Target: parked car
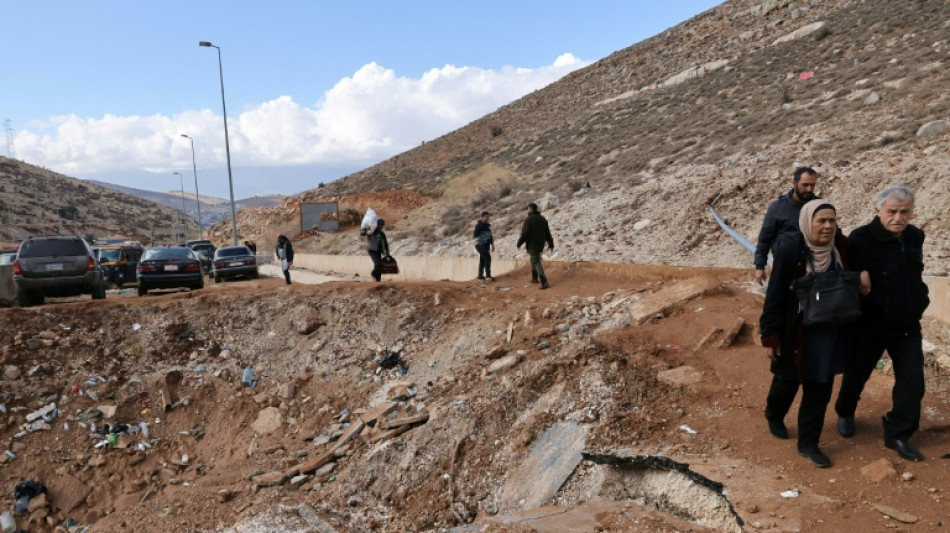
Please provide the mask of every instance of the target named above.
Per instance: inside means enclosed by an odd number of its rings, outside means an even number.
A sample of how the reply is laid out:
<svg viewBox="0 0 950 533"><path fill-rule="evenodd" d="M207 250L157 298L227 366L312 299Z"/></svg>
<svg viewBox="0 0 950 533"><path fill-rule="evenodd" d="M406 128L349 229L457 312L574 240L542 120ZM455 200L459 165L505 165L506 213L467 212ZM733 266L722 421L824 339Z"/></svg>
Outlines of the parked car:
<svg viewBox="0 0 950 533"><path fill-rule="evenodd" d="M209 275L210 278L212 267L212 261L216 250L215 246L208 241L188 241L195 243L188 246L201 256L198 258L201 260L204 273Z"/></svg>
<svg viewBox="0 0 950 533"><path fill-rule="evenodd" d="M49 237L30 237L22 242L13 263L13 274L16 287L18 304L22 307L42 304L47 296L74 296L82 294L91 294L93 299L102 299L106 298L104 278L101 268L89 244L79 236L53 236Z"/></svg>
<svg viewBox="0 0 950 533"><path fill-rule="evenodd" d="M188 247L157 247L146 249L138 266L138 296L145 296L150 289L187 288L194 290L204 288L204 278L200 262L195 252Z"/></svg>
<svg viewBox="0 0 950 533"><path fill-rule="evenodd" d="M98 248L97 256L101 266L107 282L121 288L124 283L136 281L137 275L137 268L143 252L142 246L137 243L126 243L128 244L103 245Z"/></svg>
<svg viewBox="0 0 950 533"><path fill-rule="evenodd" d="M17 249L5 249L0 251L0 265L11 264L16 260Z"/></svg>
<svg viewBox="0 0 950 533"><path fill-rule="evenodd" d="M259 272L256 257L247 246L232 246L218 249L215 253L213 263L213 278L215 282L219 282L223 279L247 276L251 278L259 278Z"/></svg>

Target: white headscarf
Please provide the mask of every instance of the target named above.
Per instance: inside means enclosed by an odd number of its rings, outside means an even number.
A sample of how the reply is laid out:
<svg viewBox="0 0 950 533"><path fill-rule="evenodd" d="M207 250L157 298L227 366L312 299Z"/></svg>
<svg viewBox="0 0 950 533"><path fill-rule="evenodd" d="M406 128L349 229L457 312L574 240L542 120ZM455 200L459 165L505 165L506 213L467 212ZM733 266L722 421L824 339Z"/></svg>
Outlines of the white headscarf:
<svg viewBox="0 0 950 533"><path fill-rule="evenodd" d="M835 247L834 238L827 245L817 245L814 240L814 236L812 232L812 222L815 215L820 210L829 208L836 211L834 206L830 202L820 199L814 199L802 206L799 217L799 226L813 259L814 271L821 272L827 271L833 258L838 267L842 267L842 261L840 255ZM812 261L806 265L806 272L812 272Z"/></svg>

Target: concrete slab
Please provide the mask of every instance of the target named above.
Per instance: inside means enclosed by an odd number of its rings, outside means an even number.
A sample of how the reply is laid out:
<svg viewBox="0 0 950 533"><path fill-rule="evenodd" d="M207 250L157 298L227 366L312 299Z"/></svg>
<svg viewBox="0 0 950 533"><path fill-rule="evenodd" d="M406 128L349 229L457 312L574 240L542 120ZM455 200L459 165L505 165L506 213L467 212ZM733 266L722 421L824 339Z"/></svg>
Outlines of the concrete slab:
<svg viewBox="0 0 950 533"><path fill-rule="evenodd" d="M500 500L500 509L505 512L510 512L539 507L545 504L554 496L581 461L584 448L589 430L589 426L566 422L556 424L547 429L538 439L531 453L520 466L509 475Z"/></svg>
<svg viewBox="0 0 950 533"><path fill-rule="evenodd" d="M643 324L658 314L665 313L687 301L709 293L718 288L720 283L715 277L695 277L682 280L666 285L656 292L645 296L641 299L632 303L628 308L632 321L637 324Z"/></svg>

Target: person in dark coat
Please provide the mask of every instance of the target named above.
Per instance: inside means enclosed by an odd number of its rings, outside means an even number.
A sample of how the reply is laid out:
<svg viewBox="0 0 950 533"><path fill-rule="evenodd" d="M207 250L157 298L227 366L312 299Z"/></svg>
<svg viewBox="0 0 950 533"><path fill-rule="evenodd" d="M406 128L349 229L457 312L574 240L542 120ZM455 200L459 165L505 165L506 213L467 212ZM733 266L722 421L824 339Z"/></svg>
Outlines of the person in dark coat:
<svg viewBox="0 0 950 533"><path fill-rule="evenodd" d="M855 414L860 395L877 362L886 350L893 364L895 378L892 393L893 407L883 418L885 446L896 451L903 458L918 462L924 458L908 440L919 427L921 404L925 388L920 320L930 301L927 287L922 278L924 268L922 250L925 233L909 222L914 218L915 200L913 190L899 186L886 189L876 198L877 214L870 223L856 229L850 234L851 246L848 256L852 267L870 280L862 304L862 317L857 326L856 348L846 363L845 371L835 408L838 415L838 431L844 438L855 435Z"/></svg>
<svg viewBox="0 0 950 533"><path fill-rule="evenodd" d="M367 234L367 250L373 262L374 266L371 275L375 281L380 282L382 273L382 257L390 255L388 246L388 242L384 231L385 221L378 218L376 227L373 232Z"/></svg>
<svg viewBox="0 0 950 533"><path fill-rule="evenodd" d="M542 265L541 256L546 243L550 251L554 250L553 238L546 220L539 212L538 207L534 202L528 205L528 215L523 224L521 234L516 246L519 250L521 245L525 244L529 256L532 269L532 283L541 282L541 289L549 289L549 284Z"/></svg>
<svg viewBox="0 0 950 533"><path fill-rule="evenodd" d="M817 198L814 191L816 186L818 177L816 171L808 167L798 167L794 174L793 188L786 194L781 196L769 205L760 230L754 255L755 275L755 281L761 285L765 279L765 271L770 250L774 254L776 249L785 238L797 239L800 232L798 220L801 207L807 202Z"/></svg>
<svg viewBox="0 0 950 533"><path fill-rule="evenodd" d="M477 279L481 280L494 281L494 279L491 275L491 254L495 249L491 228L489 212L483 210L479 221L475 224L474 235L475 247L479 255L478 275Z"/></svg>
<svg viewBox="0 0 950 533"><path fill-rule="evenodd" d="M276 254L281 263L281 268L285 278L286 284L291 285L290 273L290 269L293 263L294 253L292 245L288 238L283 235L279 235L277 241L276 250Z"/></svg>
<svg viewBox="0 0 950 533"><path fill-rule="evenodd" d="M760 321L761 341L771 362L773 377L767 399L765 414L770 432L777 438L788 439L788 433L784 420L801 385L803 391L798 416L798 452L820 468L831 466L830 460L818 447L826 409L831 397L835 375L843 371L847 352L850 345L850 328L846 326L803 326L798 298L791 288L792 282L812 271L821 272L837 269L846 269L847 238L837 231L837 215L833 205L823 200L812 200L803 206L799 216L801 235L796 239L784 239L776 250L773 260L772 279L769 283Z"/></svg>

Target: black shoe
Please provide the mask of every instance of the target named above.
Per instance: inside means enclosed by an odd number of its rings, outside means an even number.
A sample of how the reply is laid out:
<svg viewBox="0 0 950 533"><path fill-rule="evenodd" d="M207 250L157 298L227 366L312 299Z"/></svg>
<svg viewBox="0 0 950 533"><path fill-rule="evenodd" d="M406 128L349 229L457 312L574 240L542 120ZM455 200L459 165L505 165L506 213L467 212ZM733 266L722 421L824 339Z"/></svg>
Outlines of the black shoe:
<svg viewBox="0 0 950 533"><path fill-rule="evenodd" d="M924 458L916 448L905 439L896 439L885 439L885 446L890 449L897 451L898 455L904 459L916 462L924 460Z"/></svg>
<svg viewBox="0 0 950 533"><path fill-rule="evenodd" d="M540 289L548 289L550 286L547 281L542 281L541 284Z"/></svg>
<svg viewBox="0 0 950 533"><path fill-rule="evenodd" d="M533 283L539 283L539 280L536 278L532 278L530 282Z"/></svg>
<svg viewBox="0 0 950 533"><path fill-rule="evenodd" d="M772 421L768 421L769 432L775 437L779 439L789 439L789 434L787 428L783 421Z"/></svg>
<svg viewBox="0 0 950 533"><path fill-rule="evenodd" d="M479 276L475 279L484 281L485 279L485 277L483 276Z"/></svg>
<svg viewBox="0 0 950 533"><path fill-rule="evenodd" d="M855 417L838 417L837 427L838 433L845 438L850 438L854 436L856 432L855 423Z"/></svg>
<svg viewBox="0 0 950 533"><path fill-rule="evenodd" d="M826 468L831 466L831 462L829 458L816 447L813 447L805 449L798 449L798 453L802 456L808 458L811 463L818 468Z"/></svg>

